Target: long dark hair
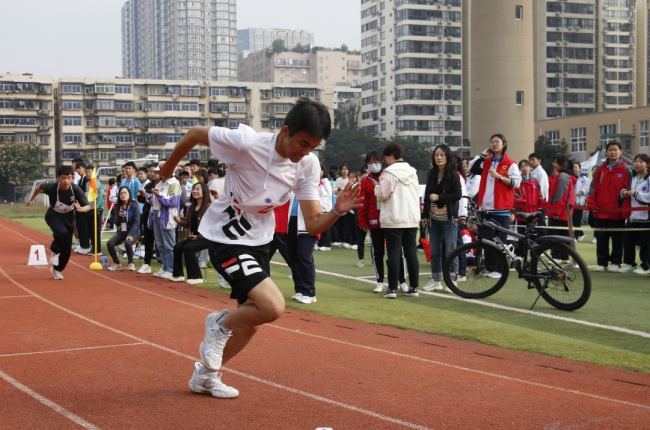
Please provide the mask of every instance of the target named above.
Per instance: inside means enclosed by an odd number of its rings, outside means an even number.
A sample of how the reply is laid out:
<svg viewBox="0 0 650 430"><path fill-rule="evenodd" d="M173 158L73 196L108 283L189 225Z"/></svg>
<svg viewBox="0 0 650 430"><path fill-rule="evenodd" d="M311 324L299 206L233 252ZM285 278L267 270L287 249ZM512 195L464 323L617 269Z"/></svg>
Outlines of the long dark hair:
<svg viewBox="0 0 650 430"><path fill-rule="evenodd" d="M427 182L432 181L433 184L437 183L437 179L439 174L439 169L435 162L435 153L438 149L442 150L445 155L447 161L445 167L443 177L443 181L449 183L453 182L454 175L458 175L457 174L458 169L456 165L456 157L452 155L450 148L445 144L440 144L434 148L434 150L431 155L432 159L432 165Z"/></svg>
<svg viewBox="0 0 650 430"><path fill-rule="evenodd" d="M195 186L200 186L202 193L202 200L201 207L197 207L197 201L190 192L190 203L194 208L195 212L196 210L201 218L211 203L210 198L210 194L208 186L204 183L198 182L192 186L192 192Z"/></svg>

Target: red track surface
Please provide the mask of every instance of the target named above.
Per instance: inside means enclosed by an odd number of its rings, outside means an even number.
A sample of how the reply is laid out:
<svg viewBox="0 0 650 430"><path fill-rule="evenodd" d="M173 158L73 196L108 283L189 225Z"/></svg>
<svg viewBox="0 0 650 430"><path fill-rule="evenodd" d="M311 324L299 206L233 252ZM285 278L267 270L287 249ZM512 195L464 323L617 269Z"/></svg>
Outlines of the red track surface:
<svg viewBox="0 0 650 430"><path fill-rule="evenodd" d="M650 428L650 376L375 325L371 325L290 310L279 321L263 327L248 348L224 368L224 380L242 392L238 400L220 400L191 393L186 386L203 332L203 321L207 311L233 305L225 295L132 273L90 272L88 257L74 257L64 272L65 281L53 281L47 268L25 266L31 243L49 244L51 238L0 218L0 428L161 428L314 429L321 426L337 429L422 428L528 428L631 429Z"/></svg>

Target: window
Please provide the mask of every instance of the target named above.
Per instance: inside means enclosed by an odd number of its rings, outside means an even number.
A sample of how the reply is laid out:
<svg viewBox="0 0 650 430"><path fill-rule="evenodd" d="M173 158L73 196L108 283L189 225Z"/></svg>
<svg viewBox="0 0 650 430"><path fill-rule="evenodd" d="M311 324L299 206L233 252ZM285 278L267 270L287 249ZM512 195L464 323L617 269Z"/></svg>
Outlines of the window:
<svg viewBox="0 0 650 430"><path fill-rule="evenodd" d="M608 124L599 126L599 146L603 148L607 145L606 144L613 140L616 140L616 136L617 132L616 124Z"/></svg>
<svg viewBox="0 0 650 430"><path fill-rule="evenodd" d="M571 128L571 151L575 153L576 152L586 152L586 141L587 143L586 135L586 127L580 128Z"/></svg>
<svg viewBox="0 0 650 430"><path fill-rule="evenodd" d="M80 134L63 134L63 142L67 144L81 144L82 142L82 135Z"/></svg>
<svg viewBox="0 0 650 430"><path fill-rule="evenodd" d="M547 131L545 135L548 140L550 144L556 146L560 144L560 132L557 130L553 131Z"/></svg>
<svg viewBox="0 0 650 430"><path fill-rule="evenodd" d="M518 20L523 20L523 5L515 5L515 19Z"/></svg>
<svg viewBox="0 0 650 430"><path fill-rule="evenodd" d="M516 105L520 106L524 104L524 91L519 90L517 91L516 92Z"/></svg>
<svg viewBox="0 0 650 430"><path fill-rule="evenodd" d="M66 126L81 126L81 117L64 117L63 120L63 125Z"/></svg>
<svg viewBox="0 0 650 430"><path fill-rule="evenodd" d="M640 122L639 133L640 138L639 143L640 143L640 147L646 147L650 146L649 127L649 121L645 120L647 121L642 121Z"/></svg>

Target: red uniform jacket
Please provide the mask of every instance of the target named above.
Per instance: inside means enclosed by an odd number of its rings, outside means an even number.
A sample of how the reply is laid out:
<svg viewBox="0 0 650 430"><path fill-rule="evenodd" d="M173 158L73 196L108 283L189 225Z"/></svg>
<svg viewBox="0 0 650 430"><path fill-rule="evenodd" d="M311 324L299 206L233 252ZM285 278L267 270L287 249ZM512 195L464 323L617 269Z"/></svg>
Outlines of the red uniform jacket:
<svg viewBox="0 0 650 430"><path fill-rule="evenodd" d="M500 181L495 181L494 188L494 209L511 210L514 206L514 190ZM483 161L483 166L477 199L477 205L481 207L483 200L492 163L493 156L488 156ZM502 158L497 166L496 171L501 175L507 177L509 169L514 162L507 154L503 154Z"/></svg>
<svg viewBox="0 0 650 430"><path fill-rule="evenodd" d="M549 218L566 222L572 209L575 204L575 192L574 183L570 176L566 173L563 172L549 176L549 200L546 212Z"/></svg>
<svg viewBox="0 0 650 430"><path fill-rule="evenodd" d="M360 197L363 197L363 202L361 206L358 210L358 227L363 230L369 229L373 230L381 228L379 219L380 215L380 211L377 206L377 199L374 192L375 185L373 183L370 178L374 179L377 183L380 174L375 174L369 173L368 175L363 177L360 184Z"/></svg>
<svg viewBox="0 0 650 430"><path fill-rule="evenodd" d="M621 160L616 166L610 169L606 160L597 170L593 177L590 194L587 200L587 204L593 213L593 217L597 219L624 220L630 215L630 199L620 199L620 193L624 188L628 188L631 181L631 176L628 168L625 162Z"/></svg>
<svg viewBox="0 0 650 430"><path fill-rule="evenodd" d="M522 179L521 185L515 192L515 210L519 212L530 213L535 213L541 206L544 201L542 197L540 188L537 182L534 178L527 179ZM523 217L517 216L517 221L524 221Z"/></svg>

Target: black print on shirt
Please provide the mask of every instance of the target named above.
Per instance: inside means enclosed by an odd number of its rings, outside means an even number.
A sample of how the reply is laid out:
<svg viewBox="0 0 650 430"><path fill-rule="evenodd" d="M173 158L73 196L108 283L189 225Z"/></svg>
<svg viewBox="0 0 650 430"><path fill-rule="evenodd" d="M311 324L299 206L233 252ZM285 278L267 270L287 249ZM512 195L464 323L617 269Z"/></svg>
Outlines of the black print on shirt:
<svg viewBox="0 0 650 430"><path fill-rule="evenodd" d="M227 237L232 240L236 240L247 234L245 233L253 227L248 220L242 215L240 210L232 206L228 206L223 212L228 214L230 219L227 223L223 225L222 230Z"/></svg>

